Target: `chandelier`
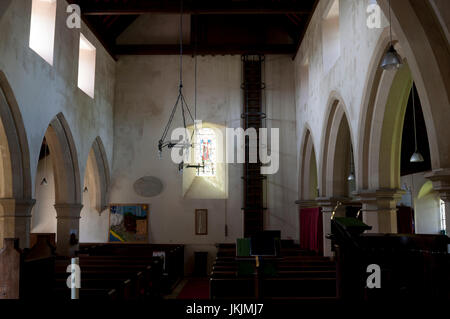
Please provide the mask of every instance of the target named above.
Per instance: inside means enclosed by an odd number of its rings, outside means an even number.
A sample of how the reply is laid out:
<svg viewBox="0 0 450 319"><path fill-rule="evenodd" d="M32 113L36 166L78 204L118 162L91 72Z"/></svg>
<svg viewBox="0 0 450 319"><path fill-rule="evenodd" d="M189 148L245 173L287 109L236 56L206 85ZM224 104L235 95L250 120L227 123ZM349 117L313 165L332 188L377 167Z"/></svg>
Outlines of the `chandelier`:
<svg viewBox="0 0 450 319"><path fill-rule="evenodd" d="M173 148L178 148L188 150L195 147L192 139L196 131L196 113L197 95L196 97L197 89L197 57L195 54L195 95L194 116L193 116L184 96L183 91L183 17L183 1L181 1L180 10L180 17L179 40L180 47L179 62L180 66L179 77L178 96L170 114L169 118L162 135L158 143L158 152L160 159L162 156L162 152L164 148L172 149ZM182 117L183 127L185 131L185 137L189 137L186 119L187 117L192 121L194 129L193 130L190 139L181 141L174 141L167 137L175 115L178 108L180 108ZM178 166L180 172L182 172L184 168L194 168L199 169L205 166L202 164L192 165L181 162Z"/></svg>

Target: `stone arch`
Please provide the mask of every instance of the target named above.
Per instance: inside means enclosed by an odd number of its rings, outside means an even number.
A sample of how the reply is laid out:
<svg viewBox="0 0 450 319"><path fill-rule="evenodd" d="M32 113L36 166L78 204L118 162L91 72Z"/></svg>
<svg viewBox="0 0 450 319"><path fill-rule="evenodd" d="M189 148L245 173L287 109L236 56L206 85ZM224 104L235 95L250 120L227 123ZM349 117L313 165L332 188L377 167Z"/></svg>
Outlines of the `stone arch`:
<svg viewBox="0 0 450 319"><path fill-rule="evenodd" d="M52 160L55 179L55 204L77 204L81 202L81 197L80 174L77 153L73 137L67 122L63 114L59 112L51 122L45 134Z"/></svg>
<svg viewBox="0 0 450 319"><path fill-rule="evenodd" d="M91 207L96 210L99 214L108 207L108 194L110 182L110 171L103 143L100 137L96 137L93 143L87 159L85 178L85 185L94 186L88 188Z"/></svg>
<svg viewBox="0 0 450 319"><path fill-rule="evenodd" d="M391 1L392 13L392 26L412 74L421 101L423 113L426 125L431 157L431 162L433 170L450 168L450 133L447 126L450 121L449 107L450 103L450 71L450 46L435 11L429 1L410 0ZM381 9L387 14L389 9L387 0L379 1Z"/></svg>
<svg viewBox="0 0 450 319"><path fill-rule="evenodd" d="M21 247L29 247L30 215L30 211L34 203L32 196L30 161L28 142L26 132L18 104L12 89L4 73L0 70L0 175L0 247L3 247L3 238L9 237L14 238L19 238L19 243Z"/></svg>
<svg viewBox="0 0 450 319"><path fill-rule="evenodd" d="M360 171L357 177L359 187L358 191L363 207L363 221L373 227L372 232L396 233L397 229L396 214L396 204L403 192L400 188L400 172L402 133L406 109L413 81L409 65L405 62L404 66L396 71L384 71L378 66L387 47L387 42L380 41L380 51L374 55L372 68L374 68L369 75L369 80L373 81L373 85L366 93L362 114L360 120L359 129L361 133L359 138L360 148L359 165Z"/></svg>
<svg viewBox="0 0 450 319"><path fill-rule="evenodd" d="M329 110L328 115L324 129L321 160L320 164L321 168L319 170L321 175L319 184L320 194L321 197L339 198L348 196L348 188L347 177L349 172L350 154L350 148L353 148L351 128L349 124L347 114L342 99L335 91L330 95L329 102ZM355 169L355 174L358 172Z"/></svg>
<svg viewBox="0 0 450 319"><path fill-rule="evenodd" d="M61 255L69 256L73 255L78 248L78 244L73 244L70 239L72 235L79 236L79 226L80 212L82 207L81 200L81 194L80 175L77 152L72 134L68 124L63 114L59 112L50 123L45 134L46 141L52 158L52 165L54 174L55 194L55 208L57 215L57 252Z"/></svg>
<svg viewBox="0 0 450 319"><path fill-rule="evenodd" d="M311 131L308 124L305 124L306 127L303 136L302 141L300 169L299 184L299 190L300 200L314 200L318 196L317 192L318 180L317 161L314 143L311 133Z"/></svg>
<svg viewBox="0 0 450 319"><path fill-rule="evenodd" d="M1 166L3 177L0 189L0 197L5 198L31 198L32 191L31 182L30 160L27 137L20 110L11 87L4 73L0 70L0 146L2 154L1 159Z"/></svg>
<svg viewBox="0 0 450 319"><path fill-rule="evenodd" d="M376 103L379 93L379 88L385 89L386 85L381 85L380 83L383 74L383 70L380 66L383 56L388 49L389 45L389 35L386 29L380 37L377 44L373 55L369 64L368 73L363 93L362 106L359 119L358 130L359 133L358 138L359 151L356 159L359 169L359 174L357 174L357 187L360 189L367 189L369 186L369 153L370 139L372 132L372 123L375 103ZM385 73L385 80L388 73Z"/></svg>
<svg viewBox="0 0 450 319"><path fill-rule="evenodd" d="M397 42L396 47L404 58L405 66L399 70L390 72L381 70L379 65L388 44L386 31L380 38L377 48L370 64L359 127L360 134L361 156L359 163L362 168L359 178L359 191L363 205L365 222L373 226L373 232L396 232L396 204L402 192L398 190L400 183L400 166L401 134L408 95L414 78L421 104L427 132L433 172L427 176L432 180L435 188L443 199L448 200L450 192L450 133L447 127L450 120L449 104L450 100L450 47L434 10L428 1L406 0L391 1L392 11L392 28ZM386 16L390 6L387 0L380 0L379 3Z"/></svg>
<svg viewBox="0 0 450 319"><path fill-rule="evenodd" d="M367 162L363 163L368 175L367 180L369 189L398 189L400 186L400 163L401 141L404 117L412 84L411 72L406 64L403 68L396 72L385 73L380 80L379 91L373 105L372 114L372 120L370 126L370 136L368 136L368 143L365 143L364 152L368 154Z"/></svg>

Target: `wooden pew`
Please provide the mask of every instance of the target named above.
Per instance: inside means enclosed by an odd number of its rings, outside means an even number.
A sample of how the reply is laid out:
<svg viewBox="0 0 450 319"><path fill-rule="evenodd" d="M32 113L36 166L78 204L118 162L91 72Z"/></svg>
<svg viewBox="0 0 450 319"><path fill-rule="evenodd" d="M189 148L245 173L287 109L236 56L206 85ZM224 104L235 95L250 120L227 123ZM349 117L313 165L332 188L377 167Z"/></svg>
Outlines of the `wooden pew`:
<svg viewBox="0 0 450 319"><path fill-rule="evenodd" d="M158 281L161 276L161 259L152 257L126 258L123 256L108 256L104 258L101 256L79 256L79 263L81 270L81 288L80 292L87 289L101 289L109 291L114 288L115 292L114 297L120 299L140 299L151 295L155 296L159 293L158 289L159 285ZM56 288L58 289L65 285L65 281L68 275L66 269L71 260L62 258L57 260L55 267L56 277Z"/></svg>
<svg viewBox="0 0 450 319"><path fill-rule="evenodd" d="M54 234L34 234L35 245L30 249L19 250L17 240L6 240L4 247L0 252L0 264L1 268L0 281L0 298L8 298L38 299L43 298L70 299L70 291L66 283L70 274L66 271L70 263L70 258L56 256L52 239ZM144 249L144 253L137 253L119 256L80 256L79 264L81 268L81 288L79 292L80 299L104 299L108 300L127 299L137 299L160 296L160 282L162 275L162 260L158 257L153 257L149 251ZM181 247L171 248L179 251ZM14 263L13 257L17 259Z"/></svg>
<svg viewBox="0 0 450 319"><path fill-rule="evenodd" d="M116 289L102 289L97 288L91 289L84 288L79 291L79 296L81 300L119 300L118 294ZM63 288L55 288L54 293L54 299L59 300L69 300L71 297L71 291L65 287Z"/></svg>
<svg viewBox="0 0 450 319"><path fill-rule="evenodd" d="M4 249L0 253L0 298L23 299L37 299L50 297L54 275L53 271L54 267L54 246L50 245L50 234L35 234L35 245L30 249L18 250L18 239L5 239Z"/></svg>
<svg viewBox="0 0 450 319"><path fill-rule="evenodd" d="M170 292L173 288L184 276L184 245L160 244L134 244L108 243L93 244L85 243L80 245L79 256L85 255L94 256L121 256L124 258L139 258L152 257L154 252L161 251L165 252L164 268L164 274L160 282L161 288L166 292Z"/></svg>
<svg viewBox="0 0 450 319"><path fill-rule="evenodd" d="M24 249L22 253L21 267L20 298L28 300L35 299L45 299L52 295L52 290L54 278L55 252L55 246L53 246L52 241L54 238L53 234L49 234L35 234L34 238L35 244L29 249Z"/></svg>
<svg viewBox="0 0 450 319"><path fill-rule="evenodd" d="M235 255L235 247L229 244L225 246L220 245L210 278L210 299L227 299L242 298L265 299L336 299L336 263L328 258L306 253L291 243L290 247L281 247L281 254L280 258L266 259L262 258L260 268L249 272L247 266L247 273L242 273L239 265L240 261ZM269 266L268 271L264 270L264 265ZM252 262L250 258L246 263Z"/></svg>
<svg viewBox="0 0 450 319"><path fill-rule="evenodd" d="M20 266L21 252L19 248L19 244L17 239L9 238L5 238L3 242L3 247L0 251L0 299L18 299L20 294Z"/></svg>

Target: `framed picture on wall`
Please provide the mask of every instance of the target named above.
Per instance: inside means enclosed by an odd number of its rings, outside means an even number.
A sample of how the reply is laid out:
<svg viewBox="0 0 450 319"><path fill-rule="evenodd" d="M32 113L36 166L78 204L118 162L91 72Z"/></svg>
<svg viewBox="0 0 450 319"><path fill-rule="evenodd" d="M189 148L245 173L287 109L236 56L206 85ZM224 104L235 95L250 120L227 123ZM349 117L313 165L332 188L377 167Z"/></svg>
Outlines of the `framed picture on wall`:
<svg viewBox="0 0 450 319"><path fill-rule="evenodd" d="M109 228L108 241L111 242L140 243L148 242L148 224L149 204L111 204L109 207Z"/></svg>
<svg viewBox="0 0 450 319"><path fill-rule="evenodd" d="M195 234L198 235L207 235L208 233L208 228L207 230L208 222L207 216L208 212L207 209L196 209L195 212Z"/></svg>

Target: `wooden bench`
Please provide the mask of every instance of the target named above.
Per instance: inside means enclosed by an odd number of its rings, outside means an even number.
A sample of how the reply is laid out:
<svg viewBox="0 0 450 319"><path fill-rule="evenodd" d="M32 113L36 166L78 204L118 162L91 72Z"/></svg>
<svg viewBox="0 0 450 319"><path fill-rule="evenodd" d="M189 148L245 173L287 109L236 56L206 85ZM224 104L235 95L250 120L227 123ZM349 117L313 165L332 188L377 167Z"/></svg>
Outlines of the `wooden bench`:
<svg viewBox="0 0 450 319"><path fill-rule="evenodd" d="M210 276L210 299L233 299L237 298L264 299L336 299L336 263L328 258L307 253L292 244L288 247L281 247L281 256L277 258L261 258L259 268L256 268L256 262L250 258L242 258L236 257L235 247L229 244L220 247Z"/></svg>
<svg viewBox="0 0 450 319"><path fill-rule="evenodd" d="M154 296L159 295L159 282L162 275L162 262L159 258L151 257L133 259L135 258L127 259L122 256L111 256L104 258L101 256L79 256L79 264L81 271L81 292L85 289L107 289L108 291L114 288L116 292L115 296L120 299L140 299L150 295ZM55 288L60 288L65 285L65 281L68 275L66 269L70 263L70 259L59 258L55 264Z"/></svg>
<svg viewBox="0 0 450 319"><path fill-rule="evenodd" d="M110 258L113 256L119 256L124 259L137 260L148 258L153 256L153 252L165 252L164 267L164 273L160 283L164 292L170 292L174 287L184 276L184 245L168 244L132 244L110 243L91 243L93 244L85 243L80 245L78 256L103 257Z"/></svg>

